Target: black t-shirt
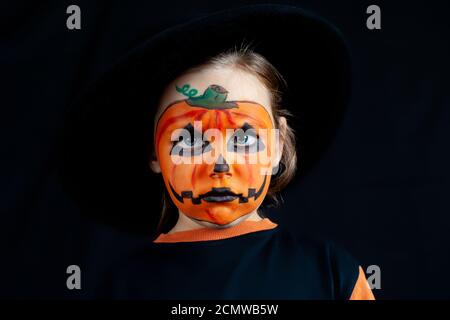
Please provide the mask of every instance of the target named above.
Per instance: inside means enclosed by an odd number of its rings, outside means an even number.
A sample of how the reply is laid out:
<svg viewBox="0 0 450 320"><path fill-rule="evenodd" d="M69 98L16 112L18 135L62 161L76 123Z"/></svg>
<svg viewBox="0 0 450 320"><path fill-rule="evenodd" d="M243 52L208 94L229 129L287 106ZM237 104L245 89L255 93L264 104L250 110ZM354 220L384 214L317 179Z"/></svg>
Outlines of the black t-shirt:
<svg viewBox="0 0 450 320"><path fill-rule="evenodd" d="M272 229L253 232L219 240L169 243L147 243L136 249L131 256L124 257L120 263L113 266L103 279L96 291L96 297L124 299L349 299L358 279L359 265L353 257L344 250L331 243L301 239L285 229L279 226Z"/></svg>

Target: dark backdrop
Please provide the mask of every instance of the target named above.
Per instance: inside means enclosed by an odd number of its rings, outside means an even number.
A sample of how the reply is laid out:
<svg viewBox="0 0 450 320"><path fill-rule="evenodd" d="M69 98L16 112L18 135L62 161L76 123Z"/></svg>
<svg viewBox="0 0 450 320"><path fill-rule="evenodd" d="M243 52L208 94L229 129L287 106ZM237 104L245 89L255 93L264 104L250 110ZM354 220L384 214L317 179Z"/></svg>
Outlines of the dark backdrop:
<svg viewBox="0 0 450 320"><path fill-rule="evenodd" d="M354 90L349 112L334 145L314 172L301 184L285 192L286 206L271 213L277 221L288 224L296 230L329 238L343 245L357 257L364 266L375 264L381 267L381 290L374 290L377 298L449 298L450 280L445 276L449 266L450 214L449 192L450 164L449 139L450 134L449 83L449 6L443 1L283 1L314 11L335 23L347 36L354 62ZM56 147L63 125L64 112L74 96L125 52L144 38L168 26L217 9L254 2L246 1L159 1L73 1L11 1L2 3L0 24L1 48L1 150L0 291L0 297L27 298L81 297L84 293L66 290L66 267L71 264L81 265L84 283L130 249L139 238L92 222L80 214L78 208L62 191L56 179ZM66 27L66 7L71 4L80 5L82 12L82 30L70 32ZM366 7L376 3L382 8L382 30L371 31L366 28Z"/></svg>

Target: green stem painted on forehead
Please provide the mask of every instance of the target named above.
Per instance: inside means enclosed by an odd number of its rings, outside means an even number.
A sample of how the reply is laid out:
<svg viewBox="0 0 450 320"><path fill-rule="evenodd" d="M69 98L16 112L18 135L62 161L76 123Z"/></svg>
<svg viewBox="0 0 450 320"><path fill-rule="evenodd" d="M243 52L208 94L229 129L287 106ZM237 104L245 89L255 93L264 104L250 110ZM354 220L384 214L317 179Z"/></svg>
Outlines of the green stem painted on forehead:
<svg viewBox="0 0 450 320"><path fill-rule="evenodd" d="M194 97L198 94L198 90L194 88L190 89L190 85L188 84L184 84L181 88L177 86L176 87L177 92L178 92L190 98L193 97Z"/></svg>
<svg viewBox="0 0 450 320"><path fill-rule="evenodd" d="M208 109L223 109L238 108L237 102L233 101L227 101L227 97L228 91L224 88L219 85L213 84L207 88L201 96L191 97L185 101L192 106L205 108Z"/></svg>

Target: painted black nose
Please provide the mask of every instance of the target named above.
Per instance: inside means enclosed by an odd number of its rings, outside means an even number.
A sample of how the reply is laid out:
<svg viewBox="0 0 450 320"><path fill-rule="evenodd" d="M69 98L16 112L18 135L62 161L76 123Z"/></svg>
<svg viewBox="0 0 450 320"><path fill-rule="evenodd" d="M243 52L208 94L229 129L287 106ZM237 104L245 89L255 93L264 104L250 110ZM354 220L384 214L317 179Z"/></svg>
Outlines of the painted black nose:
<svg viewBox="0 0 450 320"><path fill-rule="evenodd" d="M214 166L214 172L217 173L221 173L228 172L229 170L229 166L226 162L222 155L220 155L217 160Z"/></svg>

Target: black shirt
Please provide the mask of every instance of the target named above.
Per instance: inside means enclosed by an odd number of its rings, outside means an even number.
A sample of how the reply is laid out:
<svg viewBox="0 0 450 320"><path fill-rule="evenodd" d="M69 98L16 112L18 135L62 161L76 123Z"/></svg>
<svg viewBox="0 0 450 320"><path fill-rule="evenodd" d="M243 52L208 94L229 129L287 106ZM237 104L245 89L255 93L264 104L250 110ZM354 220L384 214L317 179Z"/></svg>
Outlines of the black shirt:
<svg viewBox="0 0 450 320"><path fill-rule="evenodd" d="M218 240L166 243L148 243L139 248L129 257L125 257L119 265L113 267L104 280L99 295L106 298L131 299L349 299L359 277L359 265L352 256L342 249L331 243L302 239L283 228L279 226L272 229L258 231Z"/></svg>

